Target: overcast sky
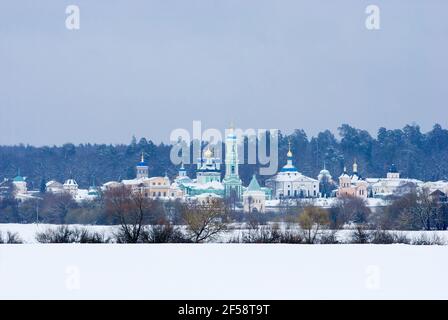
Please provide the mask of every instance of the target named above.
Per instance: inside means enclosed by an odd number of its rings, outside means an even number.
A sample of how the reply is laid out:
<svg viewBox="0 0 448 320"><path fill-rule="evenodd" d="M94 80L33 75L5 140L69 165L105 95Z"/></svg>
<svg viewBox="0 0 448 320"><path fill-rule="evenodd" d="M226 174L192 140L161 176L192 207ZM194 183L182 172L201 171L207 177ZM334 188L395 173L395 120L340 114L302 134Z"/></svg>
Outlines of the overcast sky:
<svg viewBox="0 0 448 320"><path fill-rule="evenodd" d="M289 133L293 128L304 128L310 136L326 129L335 130L341 123L348 123L376 134L378 127L401 128L404 124L416 122L426 131L436 122L448 127L448 0L343 1L287 0L149 0L135 1L83 0L1 0L0 5L0 144L30 143L35 145L90 142L95 143L128 143L133 134L158 141L168 141L171 130L178 128L191 129L193 120L201 120L204 127L223 129L232 121L240 128L278 128ZM372 2L381 8L381 30L370 31L365 28L365 7ZM70 4L79 4L81 16L80 31L70 31L65 28L65 7Z"/></svg>

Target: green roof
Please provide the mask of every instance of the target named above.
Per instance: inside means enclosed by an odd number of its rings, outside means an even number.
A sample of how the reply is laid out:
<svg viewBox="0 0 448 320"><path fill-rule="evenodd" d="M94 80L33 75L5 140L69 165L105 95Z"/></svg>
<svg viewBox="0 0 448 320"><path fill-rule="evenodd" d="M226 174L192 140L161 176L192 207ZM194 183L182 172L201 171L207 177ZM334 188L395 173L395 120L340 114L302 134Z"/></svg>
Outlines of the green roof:
<svg viewBox="0 0 448 320"><path fill-rule="evenodd" d="M254 174L252 178L252 179L247 189L247 191L261 191L261 188Z"/></svg>
<svg viewBox="0 0 448 320"><path fill-rule="evenodd" d="M13 181L16 182L23 182L26 180L21 176L19 175L15 177Z"/></svg>
<svg viewBox="0 0 448 320"><path fill-rule="evenodd" d="M223 179L223 183L226 185L231 185L229 184L237 185L241 184L241 178L240 180L239 176L233 175L229 175L231 176L228 176Z"/></svg>

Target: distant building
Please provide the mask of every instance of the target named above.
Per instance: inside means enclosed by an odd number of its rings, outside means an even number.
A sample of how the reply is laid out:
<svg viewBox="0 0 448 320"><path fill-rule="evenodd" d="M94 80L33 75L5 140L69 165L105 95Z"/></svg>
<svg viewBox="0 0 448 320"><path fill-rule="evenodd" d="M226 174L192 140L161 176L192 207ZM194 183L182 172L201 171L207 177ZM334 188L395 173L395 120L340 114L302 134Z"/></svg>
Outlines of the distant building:
<svg viewBox="0 0 448 320"><path fill-rule="evenodd" d="M67 179L63 185L63 190L68 193L74 197L78 192L79 187L77 183L74 179Z"/></svg>
<svg viewBox="0 0 448 320"><path fill-rule="evenodd" d="M21 176L20 174L20 170L19 169L17 176L13 179L14 191L16 196L19 195L23 195L27 194L28 190L27 187L26 178Z"/></svg>
<svg viewBox="0 0 448 320"><path fill-rule="evenodd" d="M419 180L413 179L409 179L401 178L396 166L392 164L387 173L386 178L367 178L369 196L376 197L382 197L399 196L410 193L415 192L422 186L423 182Z"/></svg>
<svg viewBox="0 0 448 320"><path fill-rule="evenodd" d="M218 201L222 199L222 197L213 193L203 193L190 199L191 200L196 200L199 204L203 205L207 205L212 204L216 201Z"/></svg>
<svg viewBox="0 0 448 320"><path fill-rule="evenodd" d="M136 179L124 180L120 182L112 181L104 184L103 189L107 191L113 188L123 186L129 187L133 192L141 192L145 197L153 199L160 199L179 198L183 196L183 192L179 187L179 183L172 183L167 175L163 177L157 176L153 177L149 177L149 167L142 153L141 161L136 166ZM183 167L181 175L182 173L183 178L187 178Z"/></svg>
<svg viewBox="0 0 448 320"><path fill-rule="evenodd" d="M318 176L320 196L325 198L334 196L335 192L337 188L337 183L333 180L332 176L329 171L329 170L326 169L325 162L324 164L324 168L320 171Z"/></svg>
<svg viewBox="0 0 448 320"><path fill-rule="evenodd" d="M319 197L319 181L301 174L293 164L293 155L290 147L287 156L287 163L276 175L266 181L266 186L272 189L273 196L275 199L290 198L312 198Z"/></svg>
<svg viewBox="0 0 448 320"><path fill-rule="evenodd" d="M431 199L436 202L440 204L441 203L446 203L448 202L448 198L446 193L443 192L438 189L429 194L431 198Z"/></svg>
<svg viewBox="0 0 448 320"><path fill-rule="evenodd" d="M358 166L355 159L355 161L353 164L353 170L352 175L349 175L345 166L343 172L339 178L339 187L337 191L337 196L340 197L347 196L358 197L366 199L368 196L368 184L358 173Z"/></svg>
<svg viewBox="0 0 448 320"><path fill-rule="evenodd" d="M46 182L46 192L53 193L60 193L64 192L63 184L57 181L53 180Z"/></svg>
<svg viewBox="0 0 448 320"><path fill-rule="evenodd" d="M448 194L448 181L446 181L442 180L442 181L434 181L425 182L420 184L421 189L426 189L431 193L432 193L438 190L439 191L443 192L444 194Z"/></svg>
<svg viewBox="0 0 448 320"><path fill-rule="evenodd" d="M225 147L225 176L223 180L224 188L224 196L228 198L233 198L238 201L241 201L243 188L242 187L242 181L239 175L238 140L236 134L235 134L233 126L231 126L230 131L226 138Z"/></svg>
<svg viewBox="0 0 448 320"><path fill-rule="evenodd" d="M266 193L262 189L259 184L254 174L249 185L246 189L243 194L243 203L244 211L249 213L256 212L264 213L265 211Z"/></svg>
<svg viewBox="0 0 448 320"><path fill-rule="evenodd" d="M144 158L144 154L142 151L141 157L141 161L137 164L136 169L136 179L148 178L149 176L149 167L147 163Z"/></svg>
<svg viewBox="0 0 448 320"><path fill-rule="evenodd" d="M213 152L209 148L204 152L204 156L198 159L196 175L198 184L206 184L212 182L216 182L221 183L220 160L217 158L213 157Z"/></svg>

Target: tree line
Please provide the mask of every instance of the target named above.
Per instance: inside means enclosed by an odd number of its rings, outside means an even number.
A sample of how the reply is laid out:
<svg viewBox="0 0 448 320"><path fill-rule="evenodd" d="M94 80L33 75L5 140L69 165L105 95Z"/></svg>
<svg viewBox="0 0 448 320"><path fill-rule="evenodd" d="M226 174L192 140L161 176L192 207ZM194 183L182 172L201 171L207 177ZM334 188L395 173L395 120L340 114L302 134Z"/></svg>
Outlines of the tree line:
<svg viewBox="0 0 448 320"><path fill-rule="evenodd" d="M288 135L280 133L279 146L279 167L285 163L289 140L295 156L293 162L302 173L315 178L324 165L335 177L341 173L345 164L348 168L356 157L362 177L383 177L391 164L395 164L403 176L424 180L437 180L448 179L448 131L437 124L430 131L423 133L418 125L407 125L401 129L392 129L380 128L374 138L365 130L355 128L345 123L338 128L338 136L328 130L319 133L315 136L309 138L304 130L296 130ZM59 146L36 147L28 145L0 146L0 179L15 177L20 169L20 174L27 177L29 188L44 191L45 182L51 179L62 182L69 178L75 178L80 186L86 188L94 183L98 185L108 181L135 178L135 165L139 160L141 152L145 153L149 166L150 174L154 176L168 175L173 178L179 169L170 162L170 145L162 143L158 145L145 138L138 140L134 137L129 144L110 145L102 144L84 144L76 145L69 143ZM244 184L248 184L253 174L258 172L259 165L242 164L239 171ZM190 176L194 177L194 165L189 165L187 169ZM263 176L259 178L262 184L267 177Z"/></svg>
<svg viewBox="0 0 448 320"><path fill-rule="evenodd" d="M396 199L388 206L378 211L371 211L363 199L351 197L340 197L333 206L327 209L306 204L289 207L288 213L270 217L266 214L245 214L233 211L222 199L215 199L205 202L178 202L167 207L167 203L145 197L142 192L134 192L125 186L106 191L103 198L103 206L105 218L115 225L114 232L108 235L90 230L85 227L70 226L65 223L54 228L49 228L36 234L36 240L41 243L192 243L219 242L244 243L334 244L345 243L368 244L388 244L397 243L421 245L446 244L445 240L434 234L430 237L424 233L416 238L409 238L406 234L395 230L446 230L448 226L448 203L442 202L428 193L410 194ZM8 232L4 235L0 233L0 243L23 243L19 235ZM241 227L239 235L226 240L223 236L235 226L236 221ZM341 239L337 234L344 229L352 230L349 236Z"/></svg>
<svg viewBox="0 0 448 320"><path fill-rule="evenodd" d="M95 201L75 202L69 193L43 193L41 197L21 202L15 199L13 195L0 199L0 223L32 223L102 225L122 225L123 238L138 240L143 226L171 225L188 225L204 232L211 226L216 227L217 231L210 231L211 235L219 232L228 224L233 222L250 224L265 225L269 222L292 224L304 223L313 227L317 225L327 229L336 230L347 228L353 225L365 227L369 229L398 230L446 230L448 226L448 200L445 194L429 193L427 189L419 192L412 192L390 200L385 206L372 208L368 207L365 199L348 196L336 198L329 208L319 208L314 206L312 200L297 199L282 202L278 210L264 213L245 213L237 209L231 201L224 200L207 204L202 204L192 200L188 201L174 200L165 201L146 198L143 193L134 191L124 185L102 192ZM199 242L203 241L204 234L197 234L194 241ZM223 223L214 225L217 220Z"/></svg>

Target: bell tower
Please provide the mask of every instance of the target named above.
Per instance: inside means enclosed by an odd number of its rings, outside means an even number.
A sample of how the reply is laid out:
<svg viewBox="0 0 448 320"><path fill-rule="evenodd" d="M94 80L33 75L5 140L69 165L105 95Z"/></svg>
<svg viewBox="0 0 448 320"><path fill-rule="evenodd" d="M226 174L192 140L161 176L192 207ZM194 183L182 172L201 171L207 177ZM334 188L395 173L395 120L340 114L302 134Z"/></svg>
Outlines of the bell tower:
<svg viewBox="0 0 448 320"><path fill-rule="evenodd" d="M149 168L147 162L146 162L144 157L144 153L142 151L141 155L141 159L139 163L137 164L136 169L136 179L148 178L149 176Z"/></svg>

